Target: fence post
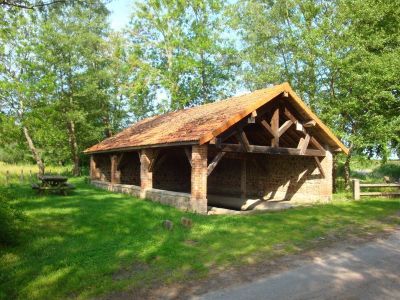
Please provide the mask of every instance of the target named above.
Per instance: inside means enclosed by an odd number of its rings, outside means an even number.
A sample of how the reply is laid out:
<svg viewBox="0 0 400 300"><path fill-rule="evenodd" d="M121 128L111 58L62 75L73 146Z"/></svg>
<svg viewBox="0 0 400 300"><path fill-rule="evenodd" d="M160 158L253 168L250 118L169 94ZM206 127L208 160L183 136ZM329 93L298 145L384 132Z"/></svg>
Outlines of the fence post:
<svg viewBox="0 0 400 300"><path fill-rule="evenodd" d="M353 182L353 199L356 200L360 200L360 183L359 179L354 179L352 180Z"/></svg>
<svg viewBox="0 0 400 300"><path fill-rule="evenodd" d="M21 169L20 179L20 183L23 184L24 182L24 178L23 169Z"/></svg>
<svg viewBox="0 0 400 300"><path fill-rule="evenodd" d="M32 177L32 170L29 170L29 182L32 183L33 182Z"/></svg>
<svg viewBox="0 0 400 300"><path fill-rule="evenodd" d="M6 186L10 185L9 184L9 170L7 170L6 173Z"/></svg>

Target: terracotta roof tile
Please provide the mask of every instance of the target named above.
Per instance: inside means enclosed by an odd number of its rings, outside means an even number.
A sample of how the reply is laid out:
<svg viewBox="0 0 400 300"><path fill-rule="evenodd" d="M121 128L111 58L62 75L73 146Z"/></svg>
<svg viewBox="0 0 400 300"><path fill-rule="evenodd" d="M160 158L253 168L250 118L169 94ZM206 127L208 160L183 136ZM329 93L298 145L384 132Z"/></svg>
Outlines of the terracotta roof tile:
<svg viewBox="0 0 400 300"><path fill-rule="evenodd" d="M291 90L287 83L268 88L254 91L254 92L199 106L176 111L144 119L134 124L117 134L85 150L85 153L119 150L135 148L143 148L151 146L179 143L185 143L202 144L209 141L215 136L247 115L257 108L274 98L285 91Z"/></svg>

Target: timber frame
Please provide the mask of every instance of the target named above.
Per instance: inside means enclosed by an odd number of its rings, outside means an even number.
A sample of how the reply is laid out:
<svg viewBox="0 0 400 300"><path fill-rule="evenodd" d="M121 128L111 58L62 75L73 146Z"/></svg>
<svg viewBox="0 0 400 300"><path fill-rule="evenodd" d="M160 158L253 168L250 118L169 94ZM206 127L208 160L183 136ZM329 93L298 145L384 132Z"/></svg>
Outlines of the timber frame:
<svg viewBox="0 0 400 300"><path fill-rule="evenodd" d="M325 149L320 143L307 129L314 127L316 123L314 120L309 120L303 123L296 118L287 105L280 105L274 106L271 112L272 117L269 122L266 116L266 110L262 108L251 112L248 117L244 118L240 121L211 141L210 144L215 144L216 148L220 150L213 161L209 166L209 175L226 152L245 153L255 153L277 155L287 155L310 156L314 157L316 165L322 175L325 175L319 159L325 157L326 153ZM245 131L246 125L257 123L265 134L271 136L271 141L270 145L254 145L250 143ZM296 143L297 147L284 147L280 146L280 140L284 140L288 143ZM289 136L287 132L293 126L297 134ZM233 137L237 143L225 142ZM311 144L314 148L308 148ZM288 97L284 93L283 97ZM283 121L281 115L285 117Z"/></svg>
<svg viewBox="0 0 400 300"><path fill-rule="evenodd" d="M115 191L128 191L133 195L174 205L181 208L201 213L207 213L207 205L216 199L215 196L228 197L233 195L243 200L256 198L276 200L280 197L285 200L315 197L331 198L332 162L333 153L339 151L349 151L309 108L304 104L287 83L283 84L235 97L229 100L186 109L144 119L119 133L84 151L91 156L90 174L93 184Z"/></svg>

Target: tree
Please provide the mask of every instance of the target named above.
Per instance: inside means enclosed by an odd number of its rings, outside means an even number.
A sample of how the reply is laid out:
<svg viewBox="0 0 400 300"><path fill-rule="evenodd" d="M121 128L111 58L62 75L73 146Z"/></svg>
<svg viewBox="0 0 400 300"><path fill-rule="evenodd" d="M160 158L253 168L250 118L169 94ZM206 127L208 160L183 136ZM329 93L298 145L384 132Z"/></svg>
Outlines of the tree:
<svg viewBox="0 0 400 300"><path fill-rule="evenodd" d="M42 75L35 67L35 57L30 55L30 51L34 46L36 42L37 27L34 21L36 16L34 12L26 13L19 12L7 13L3 12L3 16L5 23L2 24L1 33L2 46L0 55L2 59L2 63L0 66L0 103L4 114L8 116L9 120L13 120L14 124L21 130L34 159L39 169L40 174L44 174L44 164L39 149L37 148L33 133L32 123L36 117L33 113L35 108L42 105L41 91L48 81L47 77Z"/></svg>
<svg viewBox="0 0 400 300"><path fill-rule="evenodd" d="M376 155L386 158L389 152L388 147L398 143L399 107L399 23L400 19L399 8L395 3L385 2L378 5L376 0L328 1L289 0L268 2L260 1L240 1L236 9L240 11L239 18L235 18L233 23L241 34L244 45L243 57L246 62L244 72L247 86L257 87L278 81L288 81L310 105L334 130L345 142L350 150L345 163L345 183L349 187L350 169L350 161L353 153Z"/></svg>
<svg viewBox="0 0 400 300"><path fill-rule="evenodd" d="M194 0L188 1L176 0L172 1L156 0L149 0L138 3L130 24L128 28L130 45L129 50L129 61L132 67L131 74L131 96L134 112L137 118L151 114L156 106L161 112L213 101L228 94L229 84L233 82L236 63L234 59L234 50L228 39L224 37L224 31L222 21L223 1L206 1Z"/></svg>
<svg viewBox="0 0 400 300"><path fill-rule="evenodd" d="M52 113L50 117L57 131L67 133L53 137L59 140L59 144L64 145L68 144L71 159L74 166L73 175L80 175L80 162L82 150L102 138L104 133L109 136L118 125L113 125L111 113L116 117L121 109L116 102L115 88L114 84L118 84L114 79L115 73L110 69L113 68L110 50L107 39L109 31L107 20L108 11L102 1L92 1L88 4L81 3L51 7L43 18L43 22L40 31L41 47L36 48L36 54L53 76L55 84L54 92L49 96L52 100ZM63 142L66 137L69 143Z"/></svg>

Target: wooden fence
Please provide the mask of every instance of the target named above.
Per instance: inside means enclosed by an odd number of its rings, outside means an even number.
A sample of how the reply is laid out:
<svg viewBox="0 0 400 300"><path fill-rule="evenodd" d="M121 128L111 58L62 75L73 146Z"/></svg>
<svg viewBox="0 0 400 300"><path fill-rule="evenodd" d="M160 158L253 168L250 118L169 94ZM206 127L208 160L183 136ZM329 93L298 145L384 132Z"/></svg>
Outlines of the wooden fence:
<svg viewBox="0 0 400 300"><path fill-rule="evenodd" d="M400 183L360 183L360 179L353 179L353 199L355 200L359 200L361 196L400 196L400 187ZM373 189L380 188L398 188L399 190L397 191L383 191L379 192L373 191L362 192L361 189L363 188L375 188Z"/></svg>

